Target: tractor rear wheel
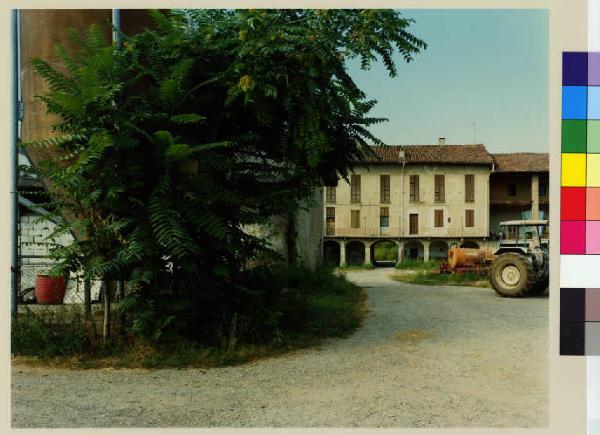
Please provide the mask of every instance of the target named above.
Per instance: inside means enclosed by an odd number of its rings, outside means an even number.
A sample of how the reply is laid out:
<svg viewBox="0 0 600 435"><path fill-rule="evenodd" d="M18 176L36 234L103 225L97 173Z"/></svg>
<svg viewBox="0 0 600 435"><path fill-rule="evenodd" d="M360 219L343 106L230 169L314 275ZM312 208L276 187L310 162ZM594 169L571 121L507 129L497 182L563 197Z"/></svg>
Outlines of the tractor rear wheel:
<svg viewBox="0 0 600 435"><path fill-rule="evenodd" d="M490 271L490 277L491 283L495 291L500 295L504 297L521 297L528 293L533 285L533 278L534 274L532 264L525 256L514 253L507 253L499 255L493 262Z"/></svg>
<svg viewBox="0 0 600 435"><path fill-rule="evenodd" d="M535 295L539 295L544 293L548 288L549 284L549 278L545 278L535 282L529 292L529 294Z"/></svg>

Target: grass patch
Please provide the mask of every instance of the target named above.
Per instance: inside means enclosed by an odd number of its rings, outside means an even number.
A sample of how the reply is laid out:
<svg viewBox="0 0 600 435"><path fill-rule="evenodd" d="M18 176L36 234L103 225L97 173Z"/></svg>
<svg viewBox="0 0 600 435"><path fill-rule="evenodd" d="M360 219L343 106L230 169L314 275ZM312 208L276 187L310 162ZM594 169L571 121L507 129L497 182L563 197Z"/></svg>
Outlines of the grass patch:
<svg viewBox="0 0 600 435"><path fill-rule="evenodd" d="M95 322L86 320L80 310L67 307L36 307L36 313L25 306L25 310L12 325L11 348L14 363L43 366L85 369L92 368L177 368L188 367L207 368L252 362L261 358L270 357L317 345L327 338L340 338L352 334L362 323L365 312L365 294L363 290L330 270L313 272L297 268L292 270L279 269L273 273L274 280L281 279L286 285L284 302L278 325L271 338L246 342L228 332L218 345L204 343L176 336L158 343L138 338L125 330L112 337L106 345L102 340L101 330ZM116 323L113 330L119 331ZM95 315L101 319L100 311Z"/></svg>
<svg viewBox="0 0 600 435"><path fill-rule="evenodd" d="M437 286L465 286L491 288L488 278L485 276L478 275L472 272L449 274L442 274L435 270L425 271L421 270L413 273L397 273L391 276L392 279L399 282L422 285Z"/></svg>
<svg viewBox="0 0 600 435"><path fill-rule="evenodd" d="M371 270L374 269L374 265L370 264L366 264L362 265L349 265L336 268L336 271L350 272L359 271Z"/></svg>
<svg viewBox="0 0 600 435"><path fill-rule="evenodd" d="M413 259L405 259L404 259L396 265L396 269L424 270L429 271L439 268L441 262L438 260L430 260L426 261Z"/></svg>

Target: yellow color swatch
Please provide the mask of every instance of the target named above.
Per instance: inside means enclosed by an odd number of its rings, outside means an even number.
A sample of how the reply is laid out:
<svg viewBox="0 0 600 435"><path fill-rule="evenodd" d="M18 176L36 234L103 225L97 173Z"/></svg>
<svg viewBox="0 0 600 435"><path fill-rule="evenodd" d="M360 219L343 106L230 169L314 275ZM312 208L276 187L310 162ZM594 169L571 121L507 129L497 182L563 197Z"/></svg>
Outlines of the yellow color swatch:
<svg viewBox="0 0 600 435"><path fill-rule="evenodd" d="M587 183L586 183L588 187L600 187L600 154L588 154L587 159Z"/></svg>
<svg viewBox="0 0 600 435"><path fill-rule="evenodd" d="M562 156L562 175L561 184L562 186L585 187L586 185L586 154L582 153L564 153ZM598 176L600 180L600 175L598 175Z"/></svg>

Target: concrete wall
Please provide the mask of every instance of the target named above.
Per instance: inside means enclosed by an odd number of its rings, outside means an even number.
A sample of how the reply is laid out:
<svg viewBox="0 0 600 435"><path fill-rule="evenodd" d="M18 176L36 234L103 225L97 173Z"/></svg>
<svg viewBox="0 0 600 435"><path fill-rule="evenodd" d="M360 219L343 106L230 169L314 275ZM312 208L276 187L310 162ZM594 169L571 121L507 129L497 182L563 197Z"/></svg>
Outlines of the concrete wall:
<svg viewBox="0 0 600 435"><path fill-rule="evenodd" d="M489 200L489 176L492 168L485 166L446 165L435 166L429 165L406 165L402 175L402 165L371 165L368 169L364 167L357 167L354 172L361 175L361 204L351 204L350 199L350 184L344 180L340 180L336 189L336 204L325 203L325 207L335 207L336 223L336 236L359 237L371 237L385 235L380 232L379 219L381 207L390 207L390 226L388 231L390 236L412 237L409 233L409 215L415 213L419 215L419 234L413 237L484 237L488 236L489 222L488 208ZM445 201L441 203L434 203L434 177L437 173L445 175ZM380 178L382 174L390 174L390 204L380 204ZM465 174L475 174L475 201L471 203L465 202ZM419 202L410 202L410 178L412 174L419 175ZM473 209L475 214L475 227L464 227L465 209ZM360 210L360 229L351 229L351 210ZM434 226L434 211L439 209L444 211L443 227L438 228Z"/></svg>

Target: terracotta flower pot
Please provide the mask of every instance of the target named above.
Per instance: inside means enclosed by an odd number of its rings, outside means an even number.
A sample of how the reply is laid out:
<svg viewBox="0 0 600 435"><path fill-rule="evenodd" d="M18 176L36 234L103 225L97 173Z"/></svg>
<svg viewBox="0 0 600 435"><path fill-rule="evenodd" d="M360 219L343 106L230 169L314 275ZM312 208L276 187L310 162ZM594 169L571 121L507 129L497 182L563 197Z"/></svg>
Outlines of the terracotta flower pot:
<svg viewBox="0 0 600 435"><path fill-rule="evenodd" d="M65 277L55 277L47 275L40 275L42 274L36 276L35 287L35 297L38 304L62 304L67 285L67 281Z"/></svg>

